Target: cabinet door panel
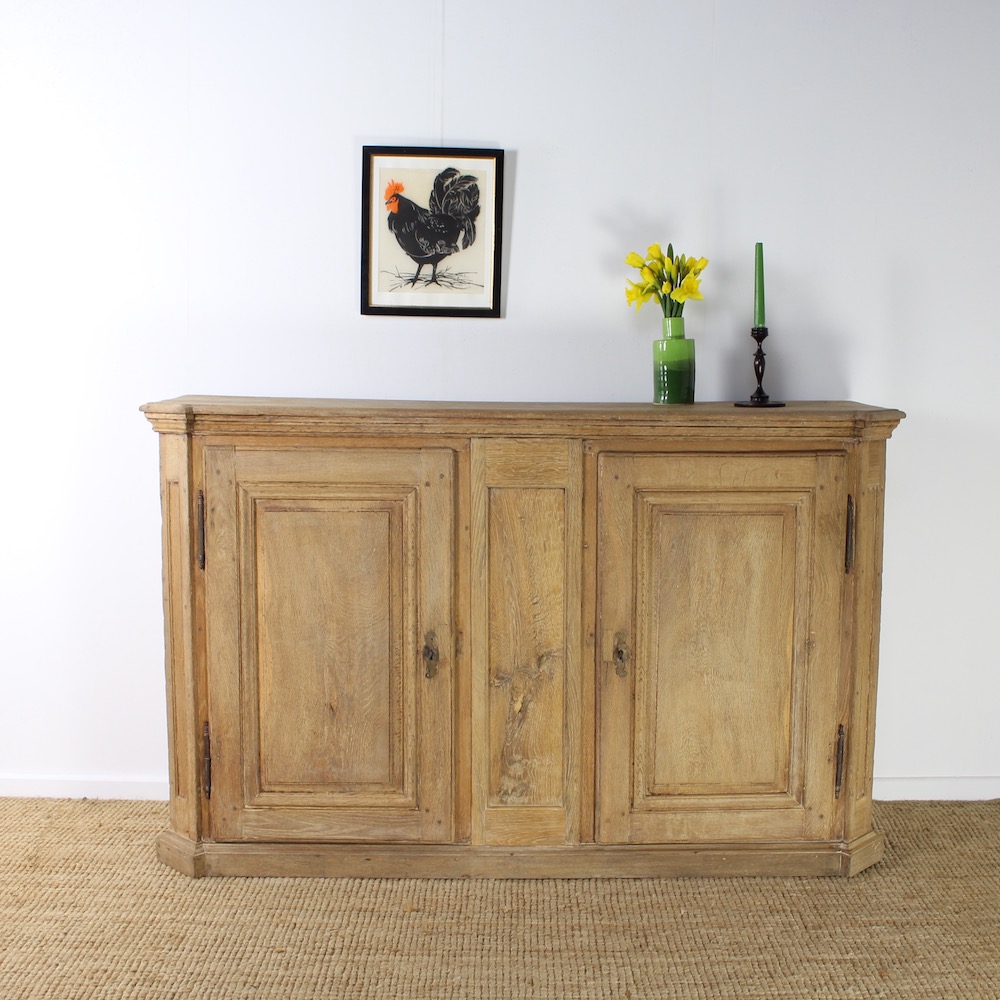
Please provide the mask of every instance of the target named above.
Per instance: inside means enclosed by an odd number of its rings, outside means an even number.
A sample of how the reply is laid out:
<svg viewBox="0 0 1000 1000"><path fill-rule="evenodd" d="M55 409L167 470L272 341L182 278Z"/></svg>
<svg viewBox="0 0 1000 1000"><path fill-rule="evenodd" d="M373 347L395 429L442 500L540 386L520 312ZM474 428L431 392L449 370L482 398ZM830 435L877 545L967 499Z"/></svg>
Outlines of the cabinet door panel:
<svg viewBox="0 0 1000 1000"><path fill-rule="evenodd" d="M316 449L279 451L209 448L205 456L208 520L206 536L207 646L213 761L212 831L215 839L450 840L452 833L452 452L437 449L402 451ZM423 647L433 644L438 653L432 669L425 669Z"/></svg>
<svg viewBox="0 0 1000 1000"><path fill-rule="evenodd" d="M787 733L792 701L792 604L787 586L795 578L795 520L792 510L802 497L792 496L788 507L767 510L750 498L735 504L706 503L697 495L674 504L664 496L641 496L639 536L649 538L638 579L636 698L642 712L636 718L636 793L639 801L672 795L748 794L785 792L791 764ZM706 572L705 568L725 566L725 572Z"/></svg>
<svg viewBox="0 0 1000 1000"><path fill-rule="evenodd" d="M566 663L565 646L566 587L565 572L566 515L562 490L491 489L489 495L489 626L490 674L488 711L491 749L488 807L559 806L563 804Z"/></svg>
<svg viewBox="0 0 1000 1000"><path fill-rule="evenodd" d="M580 648L582 458L578 442L496 440L474 442L472 455L473 527L473 837L477 844L561 844L579 840Z"/></svg>
<svg viewBox="0 0 1000 1000"><path fill-rule="evenodd" d="M710 456L604 455L600 459L599 564L599 612L602 646L599 690L598 839L604 842L672 842L825 838L833 835L835 812L833 774L825 769L836 734L841 638L843 535L839 530L843 459L796 456Z"/></svg>
<svg viewBox="0 0 1000 1000"><path fill-rule="evenodd" d="M245 554L247 611L256 609L256 645L246 651L258 661L260 793L296 791L303 785L335 791L406 794L402 779L403 693L400 632L400 542L413 517L412 493L396 500L365 501L246 497L255 521Z"/></svg>

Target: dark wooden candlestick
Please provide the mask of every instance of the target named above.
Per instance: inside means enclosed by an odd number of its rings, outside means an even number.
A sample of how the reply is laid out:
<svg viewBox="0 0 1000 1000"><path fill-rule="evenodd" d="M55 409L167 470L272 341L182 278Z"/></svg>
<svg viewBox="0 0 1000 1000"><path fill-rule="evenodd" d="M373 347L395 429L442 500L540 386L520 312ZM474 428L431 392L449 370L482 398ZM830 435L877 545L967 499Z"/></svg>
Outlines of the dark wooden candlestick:
<svg viewBox="0 0 1000 1000"><path fill-rule="evenodd" d="M754 326L751 331L751 335L758 345L754 357L754 369L757 381L757 387L749 400L737 401L734 405L744 407L778 407L785 406L784 402L772 400L764 390L762 385L765 367L765 354L762 348L763 341L768 335L768 329L764 326Z"/></svg>

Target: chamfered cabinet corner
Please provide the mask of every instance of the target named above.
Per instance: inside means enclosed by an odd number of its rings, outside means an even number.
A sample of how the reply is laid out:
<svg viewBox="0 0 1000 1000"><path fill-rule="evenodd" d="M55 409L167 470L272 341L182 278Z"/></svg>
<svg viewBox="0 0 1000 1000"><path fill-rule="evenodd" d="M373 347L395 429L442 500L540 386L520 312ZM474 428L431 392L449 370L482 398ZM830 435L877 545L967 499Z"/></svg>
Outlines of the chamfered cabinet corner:
<svg viewBox="0 0 1000 1000"><path fill-rule="evenodd" d="M169 827L157 842L161 859L188 874L559 877L695 874L853 874L880 859L884 840L871 824L871 799L886 442L903 413L854 403L797 403L760 413L716 403L681 407L599 404L407 403L190 396L142 407L160 437L164 599L171 794Z"/></svg>

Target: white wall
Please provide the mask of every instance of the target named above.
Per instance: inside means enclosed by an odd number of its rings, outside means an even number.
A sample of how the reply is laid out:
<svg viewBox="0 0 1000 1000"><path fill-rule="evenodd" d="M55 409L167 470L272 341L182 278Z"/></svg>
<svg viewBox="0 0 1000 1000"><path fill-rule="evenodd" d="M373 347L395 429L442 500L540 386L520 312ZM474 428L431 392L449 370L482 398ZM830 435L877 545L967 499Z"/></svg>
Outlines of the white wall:
<svg viewBox="0 0 1000 1000"><path fill-rule="evenodd" d="M877 795L974 798L1000 795L1000 656L991 626L998 608L998 343L995 287L1000 267L998 6L976 0L844 2L718 0L700 5L662 0L628 8L601 0L379 0L142 0L0 0L0 362L3 464L0 618L0 794L164 796L166 788L156 440L137 405L184 392L422 398L646 400L656 315L625 308L623 255L657 240L709 257L704 301L685 311L699 350L699 399L735 398L749 393L753 242L766 243L770 392L785 398L848 398L906 409L908 417L889 445ZM358 307L360 149L364 142L492 145L508 150L503 320L361 318Z"/></svg>

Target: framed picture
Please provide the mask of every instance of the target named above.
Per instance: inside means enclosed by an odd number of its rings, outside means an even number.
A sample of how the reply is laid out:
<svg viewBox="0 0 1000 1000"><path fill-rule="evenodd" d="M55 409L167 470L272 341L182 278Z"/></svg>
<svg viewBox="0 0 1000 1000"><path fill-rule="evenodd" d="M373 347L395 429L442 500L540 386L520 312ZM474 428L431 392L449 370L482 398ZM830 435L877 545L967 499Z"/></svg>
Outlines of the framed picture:
<svg viewBox="0 0 1000 1000"><path fill-rule="evenodd" d="M363 150L362 193L361 313L365 314L490 317L500 316L503 151L489 149L365 146Z"/></svg>

